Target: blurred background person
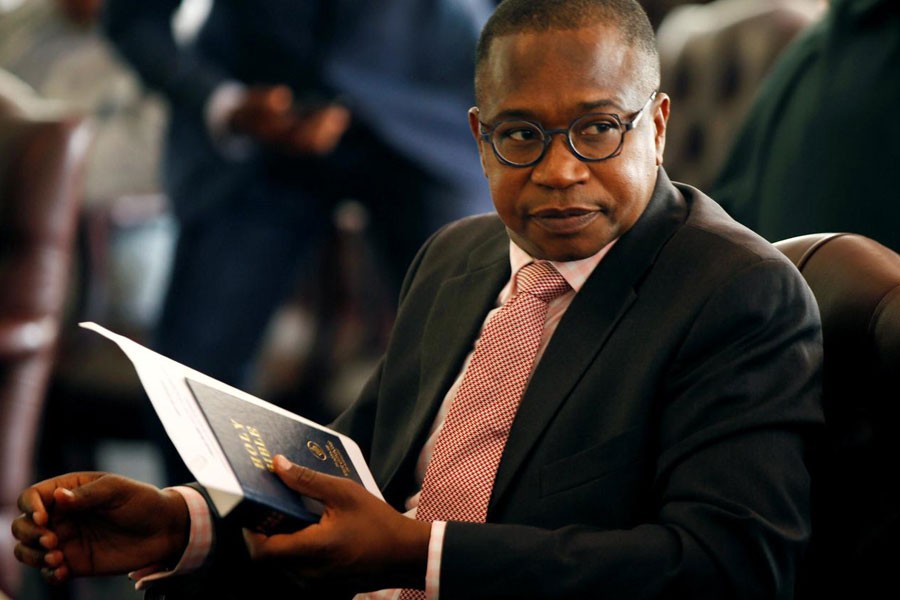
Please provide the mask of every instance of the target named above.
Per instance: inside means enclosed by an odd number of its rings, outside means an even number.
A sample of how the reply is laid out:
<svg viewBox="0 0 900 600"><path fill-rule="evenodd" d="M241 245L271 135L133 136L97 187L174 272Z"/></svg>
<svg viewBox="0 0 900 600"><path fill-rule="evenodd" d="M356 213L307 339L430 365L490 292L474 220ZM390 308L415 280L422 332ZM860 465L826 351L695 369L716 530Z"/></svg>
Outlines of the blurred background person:
<svg viewBox="0 0 900 600"><path fill-rule="evenodd" d="M846 231L866 235L895 250L900 250L900 203L892 175L900 164L900 121L892 117L900 99L900 3L890 0L832 0L828 12L784 53L756 99L711 193L738 219L772 241L813 232Z"/></svg>
<svg viewBox="0 0 900 600"><path fill-rule="evenodd" d="M268 321L301 279L312 277L310 266L330 228L334 208L345 199L355 199L366 209L368 235L383 258L384 267L374 279L395 297L400 278L418 247L439 225L464 215L491 210L474 143L465 126L466 111L473 102L471 84L475 39L493 4L490 0L321 0L317 1L267 0L251 3L232 0L214 0L198 31L189 38L177 38L171 25L181 0L104 0L104 31L148 86L165 94L172 114L163 158L165 187L180 229L169 288L152 344L158 352L231 384L246 387ZM315 398L291 408L316 419Z"/></svg>
<svg viewBox="0 0 900 600"><path fill-rule="evenodd" d="M667 133L666 169L674 179L708 190L761 83L784 48L804 29L817 19L822 11L821 0L717 0L703 4L683 4L671 10L661 22L657 36L662 72L661 88L669 93L680 117L672 122Z"/></svg>

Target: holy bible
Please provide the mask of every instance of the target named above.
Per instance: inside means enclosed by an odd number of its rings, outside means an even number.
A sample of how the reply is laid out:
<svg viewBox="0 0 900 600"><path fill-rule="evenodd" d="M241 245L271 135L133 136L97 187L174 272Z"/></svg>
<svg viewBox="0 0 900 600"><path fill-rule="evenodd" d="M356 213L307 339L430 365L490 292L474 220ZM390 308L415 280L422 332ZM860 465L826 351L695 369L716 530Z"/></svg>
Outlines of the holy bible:
<svg viewBox="0 0 900 600"><path fill-rule="evenodd" d="M317 520L322 511L322 505L289 489L273 472L273 456L282 454L295 463L330 475L352 479L381 499L381 494L357 444L342 434L232 387L165 357L123 336L114 333L94 323L87 322L80 325L114 341L131 360L154 409L185 464L206 492L219 515L242 526L268 534L297 530Z"/></svg>

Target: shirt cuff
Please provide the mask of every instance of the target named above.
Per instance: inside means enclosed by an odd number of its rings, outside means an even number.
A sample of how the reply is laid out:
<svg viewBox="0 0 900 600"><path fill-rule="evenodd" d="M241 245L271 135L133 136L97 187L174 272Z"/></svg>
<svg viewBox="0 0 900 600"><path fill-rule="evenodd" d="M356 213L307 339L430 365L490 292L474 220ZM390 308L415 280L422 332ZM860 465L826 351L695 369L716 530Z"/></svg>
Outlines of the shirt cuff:
<svg viewBox="0 0 900 600"><path fill-rule="evenodd" d="M232 112L243 102L246 95L246 89L244 85L233 81L229 81L218 86L212 93L205 106L204 117L208 132L214 145L225 158L233 160L242 160L247 158L254 152L255 144L248 136L234 134L229 129L228 120Z"/></svg>
<svg viewBox="0 0 900 600"><path fill-rule="evenodd" d="M209 508L203 496L195 489L185 486L168 488L181 494L187 505L189 511L190 527L188 543L184 553L175 567L169 571L159 565L151 565L130 573L129 578L136 581L135 590L143 590L153 582L173 576L189 573L197 570L204 564L210 552L213 541L213 527Z"/></svg>
<svg viewBox="0 0 900 600"><path fill-rule="evenodd" d="M427 600L439 600L439 584L443 545L446 526L446 522L442 521L433 521L431 527L431 531L429 543L427 562L425 584L425 592Z"/></svg>

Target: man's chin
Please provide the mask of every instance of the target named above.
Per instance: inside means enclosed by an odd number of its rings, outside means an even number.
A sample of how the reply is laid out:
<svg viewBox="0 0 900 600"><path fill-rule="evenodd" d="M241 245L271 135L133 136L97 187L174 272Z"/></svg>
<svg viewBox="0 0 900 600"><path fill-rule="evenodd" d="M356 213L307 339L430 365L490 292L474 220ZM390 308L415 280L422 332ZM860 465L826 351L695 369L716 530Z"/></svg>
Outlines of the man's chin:
<svg viewBox="0 0 900 600"><path fill-rule="evenodd" d="M543 245L537 249L537 253L528 252L535 258L559 262L567 262L580 260L588 258L594 255L603 249L606 244L601 244L555 243L553 244Z"/></svg>
<svg viewBox="0 0 900 600"><path fill-rule="evenodd" d="M606 247L615 237L609 230L589 232L582 230L573 234L558 234L552 233L541 227L532 224L525 232L516 232L507 227L507 232L513 242L535 259L562 262L576 261L591 257Z"/></svg>

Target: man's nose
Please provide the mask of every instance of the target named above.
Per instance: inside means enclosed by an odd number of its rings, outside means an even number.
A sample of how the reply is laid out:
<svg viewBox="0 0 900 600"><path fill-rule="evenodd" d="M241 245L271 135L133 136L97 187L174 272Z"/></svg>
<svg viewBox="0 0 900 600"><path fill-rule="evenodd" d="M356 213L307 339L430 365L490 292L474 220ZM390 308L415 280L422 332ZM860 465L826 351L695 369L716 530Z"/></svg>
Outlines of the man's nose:
<svg viewBox="0 0 900 600"><path fill-rule="evenodd" d="M556 189L563 189L586 181L590 173L588 165L577 157L569 147L565 134L554 132L551 136L551 140L542 159L532 169L532 179L536 184Z"/></svg>

